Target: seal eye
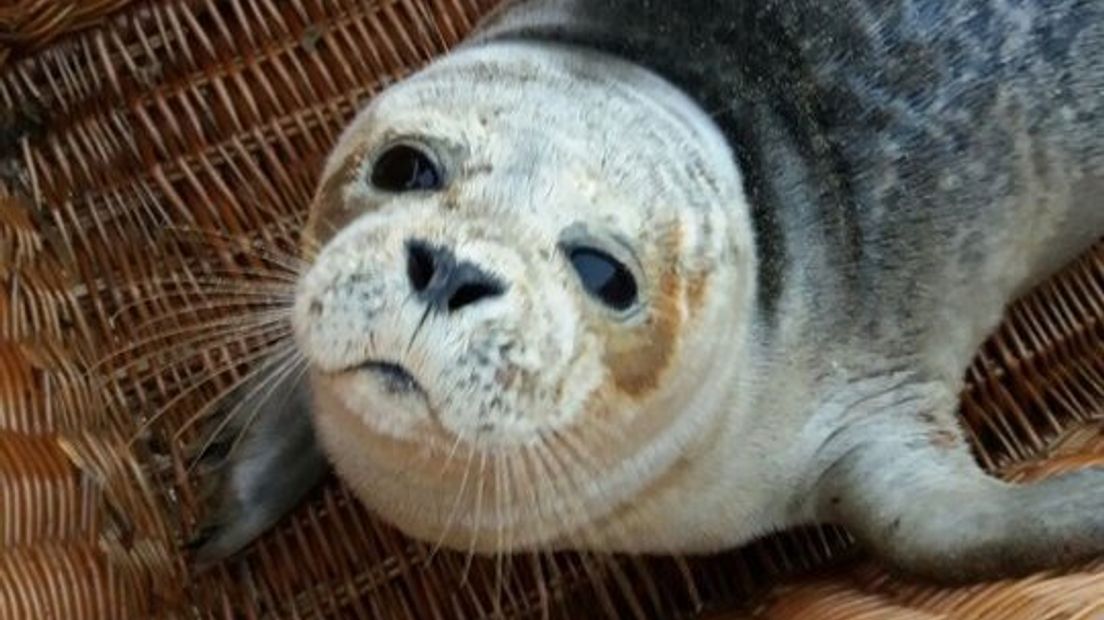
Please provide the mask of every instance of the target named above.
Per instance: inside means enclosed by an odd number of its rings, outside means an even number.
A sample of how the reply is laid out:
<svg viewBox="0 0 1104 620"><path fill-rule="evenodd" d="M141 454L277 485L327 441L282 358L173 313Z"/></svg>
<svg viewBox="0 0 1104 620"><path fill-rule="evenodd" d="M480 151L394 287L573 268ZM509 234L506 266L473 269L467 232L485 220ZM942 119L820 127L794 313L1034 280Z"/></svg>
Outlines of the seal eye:
<svg viewBox="0 0 1104 620"><path fill-rule="evenodd" d="M371 174L371 184L382 190L392 192L421 191L440 189L442 176L436 164L431 157L419 148L404 144L389 147L376 159Z"/></svg>
<svg viewBox="0 0 1104 620"><path fill-rule="evenodd" d="M592 248L575 248L568 253L569 259L587 291L606 305L619 311L628 309L636 302L638 291L636 281L626 267L608 254Z"/></svg>

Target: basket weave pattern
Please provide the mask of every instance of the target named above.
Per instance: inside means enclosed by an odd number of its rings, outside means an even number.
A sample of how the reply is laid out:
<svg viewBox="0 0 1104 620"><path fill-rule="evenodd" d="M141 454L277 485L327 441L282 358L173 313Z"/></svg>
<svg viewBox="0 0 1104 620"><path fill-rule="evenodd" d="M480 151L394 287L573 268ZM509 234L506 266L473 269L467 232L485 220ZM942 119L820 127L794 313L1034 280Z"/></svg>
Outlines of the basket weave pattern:
<svg viewBox="0 0 1104 620"><path fill-rule="evenodd" d="M852 552L844 532L818 528L774 537L717 557L686 559L593 558L575 555L472 562L406 539L365 512L334 479L234 561L205 574L193 574L180 548L204 513L203 493L211 472L188 466L215 422L228 413L214 404L281 334L278 329L244 330L241 317L266 312L297 248L297 235L325 154L350 117L369 97L460 41L495 0L186 0L0 2L0 348L0 619L196 616L435 618L607 617L918 618L1071 618L1104 615L1104 566L1099 563L1061 573L959 589L936 588L893 578ZM1096 420L1104 413L1104 248L1103 244L1017 305L1000 331L984 346L969 374L961 412L983 465L1005 476L1029 477L1104 460L1104 437Z"/></svg>

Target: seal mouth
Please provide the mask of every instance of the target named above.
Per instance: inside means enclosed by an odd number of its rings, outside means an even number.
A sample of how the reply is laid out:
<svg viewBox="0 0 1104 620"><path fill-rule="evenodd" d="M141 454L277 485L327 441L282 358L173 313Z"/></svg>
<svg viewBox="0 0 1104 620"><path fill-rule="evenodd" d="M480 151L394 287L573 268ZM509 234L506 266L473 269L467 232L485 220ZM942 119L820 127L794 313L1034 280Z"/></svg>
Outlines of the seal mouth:
<svg viewBox="0 0 1104 620"><path fill-rule="evenodd" d="M373 360L359 365L353 370L370 373L380 379L387 392L398 395L414 393L425 394L424 389L407 369L398 363Z"/></svg>

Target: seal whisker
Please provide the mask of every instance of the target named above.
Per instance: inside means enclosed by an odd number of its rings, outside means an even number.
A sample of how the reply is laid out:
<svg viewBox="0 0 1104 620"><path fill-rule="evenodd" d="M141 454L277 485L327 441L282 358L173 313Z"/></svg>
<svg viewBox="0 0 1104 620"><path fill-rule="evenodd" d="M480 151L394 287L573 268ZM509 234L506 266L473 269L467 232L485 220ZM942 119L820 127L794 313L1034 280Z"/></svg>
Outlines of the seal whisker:
<svg viewBox="0 0 1104 620"><path fill-rule="evenodd" d="M561 507L560 496L563 492L558 481L552 471L551 464L546 460L543 451L550 449L546 445L543 431L535 443L527 451L535 472L535 479L541 480L541 489L549 489L553 492L550 504L553 519L560 522L563 527L563 536L567 544L577 546L583 543L572 525L570 517L563 514ZM555 557L553 551L545 554L551 565L555 567ZM538 515L543 515L544 511L542 506ZM539 520L543 527L543 517ZM542 535L542 539L547 537Z"/></svg>
<svg viewBox="0 0 1104 620"><path fill-rule="evenodd" d="M557 470L552 475L553 485L560 486L554 481L563 480L572 485L559 493L560 497L570 503L582 518L577 525L566 520L572 534L569 538L574 546L582 544L584 548L596 548L606 543L593 524L585 519L586 511L579 498L580 481L570 472L582 470L578 467L573 467L558 457L566 455L551 442L559 439L557 432L541 436L550 442L541 444L541 452L550 458ZM647 618L639 603L638 597L630 586L618 561L606 554L597 554L588 551L583 556L583 565L593 586L604 593L607 605L609 595L605 581L598 572L594 571L592 561L597 560L604 566L609 566L619 585L626 600L638 618ZM621 538L621 533L615 530L610 533L617 539ZM574 538L581 534L582 540Z"/></svg>
<svg viewBox="0 0 1104 620"><path fill-rule="evenodd" d="M585 550L581 555L582 564L589 580L597 592L601 591L604 605L608 605L611 615L613 610L605 580L594 569L592 561L596 559L604 566L612 561L604 554L598 555L588 549L600 548L604 541L593 523L585 518L586 510L579 498L579 482L570 472L570 467L560 459L561 451L551 442L557 439L554 433L542 436L550 442L541 444L540 454L549 459L550 473L550 477L558 492L558 498L568 503L580 516L579 523L574 523L569 517L564 523L570 533L568 542ZM560 480L570 485L565 489L561 489ZM629 599L633 596L630 589L626 594ZM635 599L629 602L635 610Z"/></svg>
<svg viewBox="0 0 1104 620"><path fill-rule="evenodd" d="M195 292L187 291L164 291L144 296L122 305L108 317L108 323L114 326L121 315L154 302L171 302L178 301L186 303L194 296L211 297L217 295L226 295L225 299L205 302L197 308L192 305L188 305L187 312L179 311L173 317L193 313L194 309L203 310L227 309L240 307L291 306L295 299L293 291L287 290L279 293L243 290L228 287L224 290ZM141 325L149 325L149 320Z"/></svg>
<svg viewBox="0 0 1104 620"><path fill-rule="evenodd" d="M284 306L257 307L254 303L248 312L241 312L242 308L238 306L217 304L210 304L209 310L238 310L236 314L214 313L207 316L197 315L187 310L179 310L157 320L142 321L134 331L141 332L149 332L155 328L159 334L164 330L171 329L173 325L164 325L170 321L182 328L197 328L220 329L228 326L247 327L272 321L283 321L291 328L292 309Z"/></svg>
<svg viewBox="0 0 1104 620"><path fill-rule="evenodd" d="M537 452L548 466L549 478L556 490L556 505L563 505L565 509L572 512L557 513L563 520L562 526L573 538L578 535L583 536L582 540L588 546L599 541L597 532L593 525L585 518L586 512L585 507L579 498L581 487L578 479L569 473L570 468L560 457L560 451L550 442L543 445L541 450ZM561 483L567 486L560 487Z"/></svg>
<svg viewBox="0 0 1104 620"><path fill-rule="evenodd" d="M580 520L572 519L564 510L576 510L585 518L585 513L573 487L577 483L569 476L564 475L564 471L555 456L556 449L547 441L547 435L541 434L538 442L532 451L537 460L535 461L554 491L555 499L552 503L553 514L563 523L565 542L579 550L577 556L587 574L587 579L594 587L611 617L616 615L609 598L605 583L593 570L592 560L594 555L588 550L601 541L592 523L584 519ZM561 484L569 485L564 488Z"/></svg>
<svg viewBox="0 0 1104 620"><path fill-rule="evenodd" d="M589 449L583 437L569 431L556 433L553 435L565 448L576 456L576 461L583 472L589 479L595 479L606 469L612 465L612 463L603 462L596 457L593 451ZM607 421L594 419L587 422L593 423L592 430L599 432L599 441L617 441L621 436L621 430L614 427L601 424ZM617 535L628 536L628 532Z"/></svg>
<svg viewBox="0 0 1104 620"><path fill-rule="evenodd" d="M460 446L464 441L466 433L462 432L458 432L452 443L440 470L438 474L439 478L444 476L447 470Z"/></svg>
<svg viewBox="0 0 1104 620"><path fill-rule="evenodd" d="M90 366L89 370L95 371L111 361L164 340L173 340L174 344L189 344L189 340L182 342L174 339L184 336L194 336L198 339L225 336L224 328L235 326L237 334L249 333L251 329L267 328L272 325L284 323L287 328L291 329L287 311L266 311L262 313L256 313L240 318L225 317L205 320L201 322L184 322L176 327L170 328L129 341L126 346L119 348L100 358ZM134 330L140 332L145 330Z"/></svg>
<svg viewBox="0 0 1104 620"><path fill-rule="evenodd" d="M510 519L507 513L506 501L507 497L505 480L506 474L502 450L496 450L494 454L494 461L492 465L494 470L496 541L494 556L495 568L495 581L493 590L495 617L503 617L502 601L504 582L504 566L507 550L504 539L509 528Z"/></svg>
<svg viewBox="0 0 1104 620"><path fill-rule="evenodd" d="M279 258L260 252L254 247L246 248L214 245L210 249L237 254L237 256L213 256L205 254L179 257L182 264L178 272L187 276L212 276L216 275L233 276L248 279L291 282L309 269L309 265L290 264ZM190 248L193 252L199 249Z"/></svg>
<svg viewBox="0 0 1104 620"><path fill-rule="evenodd" d="M285 352L278 354L281 360L262 381L241 398L235 406L223 418L201 446L192 463L187 470L189 474L215 442L220 434L244 411L243 407L247 403L253 406L253 410L237 431L237 435L231 444L227 453L229 455L234 453L263 409L258 403L267 402L268 398L287 380L298 381L307 368L305 360L294 346L287 348ZM179 439L180 430L173 439ZM190 420L181 430L191 423Z"/></svg>
<svg viewBox="0 0 1104 620"><path fill-rule="evenodd" d="M570 485L562 495L561 499L568 501L573 509L579 516L580 525L572 523L568 525L573 529L578 529L583 535L588 546L601 543L600 535L591 523L584 518L587 513L585 506L579 498L580 494L587 496L584 490L591 480L588 472L577 465L564 450L562 440L558 433L553 432L547 435L548 441L545 452L556 469L553 474L555 480L561 480ZM581 478L576 473L583 473Z"/></svg>
<svg viewBox="0 0 1104 620"><path fill-rule="evenodd" d="M468 457L465 464L460 485L456 493L442 532L433 546L428 557L432 559L438 552L453 526L468 484L476 450L473 446L468 446ZM451 460L456 448L461 442L463 435L459 433L447 460ZM446 461L446 467L441 470L443 475L447 467Z"/></svg>
<svg viewBox="0 0 1104 620"><path fill-rule="evenodd" d="M130 344L103 357L91 365L87 372L90 374L99 372L106 366L120 359L139 352L147 347L171 340L177 349L196 347L203 344L208 348L237 340L243 337L263 337L277 332L291 334L292 328L283 314L278 316L266 317L253 317L257 320L251 324L242 325L242 320L235 321L230 318L177 328L137 339ZM164 351L159 348L129 361L121 366L115 366L111 369L116 373L126 371L138 365L144 364L149 358L164 355ZM235 328L229 332L220 328L232 326ZM176 339L186 336L182 341Z"/></svg>
<svg viewBox="0 0 1104 620"><path fill-rule="evenodd" d="M210 230L187 228L176 226L168 226L162 229L169 233L173 233L175 238L183 240L189 235L186 242L203 243L216 250L227 250L248 251L250 256L261 259L274 265L281 267L291 273L300 273L309 267L309 263L298 256L267 244L263 239L250 239L240 236L235 236Z"/></svg>
<svg viewBox="0 0 1104 620"><path fill-rule="evenodd" d="M479 532L482 526L483 495L486 476L486 469L487 457L486 453L480 450L480 461L477 490L476 505L473 524L471 528L471 538L463 568L461 572L460 587L464 587L467 582L470 570L475 554L475 549Z"/></svg>
<svg viewBox="0 0 1104 620"><path fill-rule="evenodd" d="M155 423L176 405L199 389L227 371L268 355L279 347L294 347L294 343L290 340L277 343L265 348L255 351L241 359L235 359L208 370L205 378L195 381L165 403L151 416L140 424L133 437L127 443L128 448ZM208 404L190 417L189 421L202 417L222 398L250 377L254 376L260 370L252 370L242 379L221 391Z"/></svg>
<svg viewBox="0 0 1104 620"><path fill-rule="evenodd" d="M591 560L595 560L612 575L625 600L636 618L646 620L648 615L640 604L639 597L631 586L624 569L617 558L605 553L587 552L585 566L592 569ZM603 548L611 544L624 546L630 543L630 533L619 527L611 527L605 534L599 533L590 521L585 521L582 530L587 546L594 548ZM553 445L550 450L551 456L562 465L561 471L565 478L573 481L576 488L583 487L572 472L583 474L587 483L592 481L592 474L586 470L585 464L577 464L573 467L566 454L571 449L556 449ZM606 581L600 574L588 569L588 576L596 589L600 588L609 596ZM562 446L567 446L565 435L555 432L551 436L552 441L559 441ZM586 514L585 509L577 498L577 493L570 493L569 498L577 505L581 514ZM627 554L639 569L641 560L634 554Z"/></svg>
<svg viewBox="0 0 1104 620"><path fill-rule="evenodd" d="M222 403L225 398L244 385L260 376L264 375L264 379L255 386L228 411L203 441L198 450L192 457L192 462L186 470L190 474L216 442L229 425L237 421L245 403L252 403L251 398L255 397L262 386L271 385L274 390L294 369L298 360L295 348L290 346L276 351L272 351L270 356L258 369L230 386L209 400L206 405L186 420L173 434L173 441L179 441L185 432ZM261 407L256 407L239 429L227 452L228 456L233 452L260 411Z"/></svg>
<svg viewBox="0 0 1104 620"><path fill-rule="evenodd" d="M292 267L269 261L264 263L262 258L248 253L241 258L253 258L263 262L245 263L232 258L204 256L183 256L179 258L182 265L171 275L185 281L203 278L222 277L235 279L244 283L258 281L294 283L297 278L307 270L307 266L299 267Z"/></svg>
<svg viewBox="0 0 1104 620"><path fill-rule="evenodd" d="M201 277L183 278L179 276L169 277L152 277L128 282L128 289L135 291L139 295L163 293L191 294L201 298L205 295L236 295L242 292L264 292L276 295L295 293L298 279L269 277L265 274L255 273L219 274L211 273Z"/></svg>
<svg viewBox="0 0 1104 620"><path fill-rule="evenodd" d="M280 278L280 279L251 276L247 278L243 275L212 275L196 278L182 279L178 277L166 278L162 277L127 280L127 292L135 291L136 295L144 295L144 291L150 289L154 292L178 292L182 295L192 295L200 297L204 295L222 295L233 296L242 291L265 292L281 295L289 292L294 294L297 280Z"/></svg>
<svg viewBox="0 0 1104 620"><path fill-rule="evenodd" d="M533 459L535 450L539 449L540 437L535 444L521 447L515 457L520 462L521 478L521 484L525 493L525 498L531 508L536 515L536 526L538 530L538 538L545 541L548 537L546 529L544 509L540 490L549 480L541 478L541 471Z"/></svg>
<svg viewBox="0 0 1104 620"><path fill-rule="evenodd" d="M510 512L509 522L510 526L507 530L506 547L511 555L516 555L518 550L518 538L517 534L524 512L521 483L519 475L523 473L518 471L518 462L523 446L506 451L504 458L506 485L506 503ZM506 577L508 582L513 576L514 567L512 562L506 565Z"/></svg>
<svg viewBox="0 0 1104 620"><path fill-rule="evenodd" d="M587 474L598 473L612 464L602 462L586 448L587 439L574 429L565 429L551 433L553 439L570 448L576 458L579 465ZM603 421L595 419L588 421L589 431L599 434L599 440L617 441L619 434L618 429L602 425Z"/></svg>
<svg viewBox="0 0 1104 620"><path fill-rule="evenodd" d="M683 555L663 538L660 524L656 521L662 516L654 513L644 513L638 517L637 526L641 530L636 534L650 537L659 554L678 562L682 561ZM582 462L583 466L593 468L592 476L600 475L608 464L601 463L586 446L582 437L575 435L569 431L555 434L562 442L572 447ZM648 591L655 604L659 606L659 597L650 579L650 572L639 554L630 551L625 554L649 586ZM618 429L608 424L606 420L595 419L591 421L606 441L616 441L621 435ZM620 532L615 528L610 532L616 539L627 545L632 534L626 529ZM692 577L683 571L683 576L688 588L691 592L695 589Z"/></svg>
<svg viewBox="0 0 1104 620"><path fill-rule="evenodd" d="M135 290L131 299L120 303L113 317L121 314L137 304L146 303L164 299L169 300L178 299L189 304L200 304L208 302L236 299L249 299L260 305L272 305L272 302L263 302L266 298L278 301L279 304L292 307L296 298L296 286L293 282L253 280L249 281L235 281L223 278L213 278L205 281L188 282L165 280L158 282L149 282Z"/></svg>
<svg viewBox="0 0 1104 620"><path fill-rule="evenodd" d="M576 534L571 526L570 517L562 513L560 507L562 490L546 454L548 447L542 435L539 439L537 444L530 448L529 453L532 457L537 479L541 482L541 488L546 488L551 490L552 497L549 503L552 513L551 517L559 521L569 539L573 540ZM538 509L538 514L543 515L544 511L542 507Z"/></svg>
<svg viewBox="0 0 1104 620"><path fill-rule="evenodd" d="M204 269L202 276L191 273L179 272L171 276L155 276L127 281L128 289L164 288L194 291L198 293L222 288L232 293L244 290L269 291L294 291L297 279L277 272L230 270L212 270Z"/></svg>
<svg viewBox="0 0 1104 620"><path fill-rule="evenodd" d="M562 457L561 462L564 466L564 475L575 481L578 489L593 484L597 484L598 476L606 465L593 460L588 464L593 457L568 434L560 432L554 432L549 435L555 448L553 452L556 457ZM631 540L631 533L619 523L609 527L606 536L612 536L615 543L626 547ZM599 540L595 543L605 542Z"/></svg>
<svg viewBox="0 0 1104 620"><path fill-rule="evenodd" d="M163 352L149 352L118 368L113 373L100 378L105 385L124 376L133 381L143 382L158 376L167 371L178 371L187 370L189 366L208 363L203 359L210 352L223 351L225 347L239 342L239 338L220 336L215 339L192 343L193 350L176 355L169 361L163 360ZM274 327L263 333L250 335L255 341L251 346L255 351L286 343L290 345L291 333L289 329L282 327ZM236 368L233 361L213 368L205 367L204 371L222 373Z"/></svg>
<svg viewBox="0 0 1104 620"><path fill-rule="evenodd" d="M548 620L551 614L549 587L548 579L545 573L542 560L550 556L545 551L538 549L531 552L529 556L533 574L535 588L537 593L538 605L541 620Z"/></svg>
<svg viewBox="0 0 1104 620"><path fill-rule="evenodd" d="M586 446L583 438L568 432L555 434L569 450L573 450L579 458L579 463L583 469L590 469L587 477L593 477L601 474L608 464L600 462ZM672 558L679 557L678 553L663 540L656 526L653 515L647 513L637 525L642 528L642 535L653 537L653 544L659 544L658 550L661 554ZM650 580L650 574L641 557L637 553L627 552L626 555L632 563L634 567L646 581ZM620 544L627 545L632 534L627 530L619 531L615 528L610 532ZM604 440L615 441L618 434L616 428L599 426L599 432L604 432ZM658 604L658 594L654 593L654 588L648 588L654 601ZM592 420L596 422L606 422L603 420Z"/></svg>
<svg viewBox="0 0 1104 620"><path fill-rule="evenodd" d="M539 474L535 474L531 467L535 465L532 461L534 446L526 445L521 447L514 456L520 463L521 492L524 492L526 500L536 516L535 520L539 540L544 541L549 539L544 512L538 494ZM530 552L530 556L539 603L542 618L547 618L550 611L550 603L547 579L542 566L542 559L547 553L538 546Z"/></svg>
<svg viewBox="0 0 1104 620"><path fill-rule="evenodd" d="M222 301L188 305L180 310L139 322L134 328L135 332L149 331L171 322L181 323L206 324L197 322L199 317L194 313L204 311L215 311L236 310L234 324L244 323L256 317L265 318L276 315L282 315L290 321L292 309L289 304L262 304L255 300L242 299L237 301ZM222 317L206 319L206 321L217 321L231 317L224 315ZM242 312L243 309L253 311L249 312Z"/></svg>
<svg viewBox="0 0 1104 620"><path fill-rule="evenodd" d="M599 603L604 609L608 618L615 618L620 616L614 603L607 582L604 576L607 567L611 561L607 554L588 550L580 555L580 563L594 592L598 597Z"/></svg>
<svg viewBox="0 0 1104 620"><path fill-rule="evenodd" d="M416 339L428 318L432 310L432 306L427 305L420 318L409 339L406 347L405 354L408 355L412 349Z"/></svg>
<svg viewBox="0 0 1104 620"><path fill-rule="evenodd" d="M260 273L254 274L235 273L222 275L213 274L185 279L178 277L153 277L127 281L127 288L140 290L157 287L155 292L166 292L165 289L178 290L182 295L189 291L198 295L204 293L217 292L235 295L242 291L271 292L275 293L294 292L297 280L288 278L263 277Z"/></svg>
<svg viewBox="0 0 1104 620"><path fill-rule="evenodd" d="M177 355L169 360L164 359L164 352L152 352L146 353L118 367L114 367L110 373L99 373L94 376L89 376L89 380L99 385L104 386L123 380L140 382L147 381L168 371L181 371L205 363L202 350L195 350L183 355ZM284 328L273 328L273 331L259 335L261 340L252 346L261 348L274 346L291 339L290 331L278 331ZM201 342L203 346L220 350L228 344L238 341L237 339L220 339ZM232 361L223 365L204 368L204 372L225 372L236 367Z"/></svg>
<svg viewBox="0 0 1104 620"><path fill-rule="evenodd" d="M221 263L217 265L210 265L202 264L190 264L169 276L152 276L131 281L127 284L137 285L166 284L181 286L195 286L209 284L234 284L244 287L263 285L282 285L294 288L301 274L297 274L280 270L239 267L235 268L228 267Z"/></svg>

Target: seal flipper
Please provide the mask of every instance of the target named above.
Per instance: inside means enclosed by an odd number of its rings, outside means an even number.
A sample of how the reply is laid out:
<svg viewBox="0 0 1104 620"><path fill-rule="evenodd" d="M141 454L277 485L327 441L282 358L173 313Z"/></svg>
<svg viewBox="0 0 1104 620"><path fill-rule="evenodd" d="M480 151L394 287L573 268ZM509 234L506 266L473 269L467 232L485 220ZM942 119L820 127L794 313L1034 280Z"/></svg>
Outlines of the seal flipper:
<svg viewBox="0 0 1104 620"><path fill-rule="evenodd" d="M199 568L221 560L243 548L288 512L326 476L329 466L316 441L310 415L310 393L308 381L304 377L282 382L246 409L242 418L254 417L247 428L227 432L232 443L240 431L245 433L240 442L211 475L217 476L214 491L216 505L213 512L200 527L198 535L187 543Z"/></svg>
<svg viewBox="0 0 1104 620"><path fill-rule="evenodd" d="M823 474L814 494L818 519L843 525L869 550L899 571L941 582L956 583L1014 577L1091 558L1104 553L1104 469L1092 468L1054 476L1035 483L1014 484L989 476L976 464L952 415L935 422L937 416L898 411L858 433L864 438L852 444Z"/></svg>

